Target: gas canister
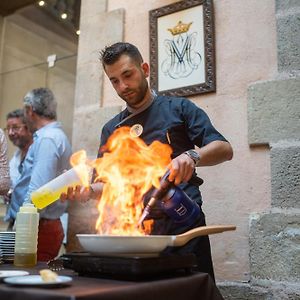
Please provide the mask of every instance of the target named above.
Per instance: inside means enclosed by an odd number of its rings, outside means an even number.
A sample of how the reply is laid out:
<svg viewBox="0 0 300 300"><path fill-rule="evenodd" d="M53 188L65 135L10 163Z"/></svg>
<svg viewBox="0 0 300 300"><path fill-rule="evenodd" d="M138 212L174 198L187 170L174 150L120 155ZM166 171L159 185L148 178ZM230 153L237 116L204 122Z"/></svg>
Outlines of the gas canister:
<svg viewBox="0 0 300 300"><path fill-rule="evenodd" d="M200 209L198 204L194 201L182 190L176 186L172 186L164 197L161 202L161 208L169 217L173 219L175 223L179 223L186 226L192 225L200 214Z"/></svg>

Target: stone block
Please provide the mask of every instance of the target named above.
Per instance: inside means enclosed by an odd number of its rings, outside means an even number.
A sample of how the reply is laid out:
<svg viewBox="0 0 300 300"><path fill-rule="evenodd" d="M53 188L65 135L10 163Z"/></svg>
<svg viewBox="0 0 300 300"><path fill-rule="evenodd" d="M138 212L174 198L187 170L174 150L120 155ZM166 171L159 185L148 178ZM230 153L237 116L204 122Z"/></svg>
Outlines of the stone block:
<svg viewBox="0 0 300 300"><path fill-rule="evenodd" d="M271 179L272 207L291 208L300 208L300 171L300 142L279 142L281 143L271 144L271 149L270 153L271 157Z"/></svg>
<svg viewBox="0 0 300 300"><path fill-rule="evenodd" d="M222 295L224 299L225 300L243 300L241 299L250 300L271 300L272 298L270 293L266 289L258 287L251 286L249 283L231 282L219 282L221 283L217 283L217 286Z"/></svg>
<svg viewBox="0 0 300 300"><path fill-rule="evenodd" d="M96 105L100 106L101 100L102 91L103 83L103 74L102 67L99 61L93 62L78 65L77 68L76 82L75 91L75 110L81 107L86 107L89 105Z"/></svg>
<svg viewBox="0 0 300 300"><path fill-rule="evenodd" d="M276 282L267 280L263 280L265 281L260 281L247 283L239 282L217 282L217 286L222 295L225 300L293 300L300 299L300 286L295 285L287 283Z"/></svg>
<svg viewBox="0 0 300 300"><path fill-rule="evenodd" d="M287 281L297 283L299 286L300 280L300 214L294 213L281 213L269 213L258 215L252 215L250 222L249 242L250 250L250 269L252 278L259 279L263 279L277 281Z"/></svg>
<svg viewBox="0 0 300 300"><path fill-rule="evenodd" d="M108 45L118 41L122 41L123 37L124 29L124 9L119 9L104 13L100 13L93 16L85 20L81 25L80 30L81 30L79 43L78 54L78 59L79 63L85 63L91 59L96 62L99 62L99 53L101 49Z"/></svg>
<svg viewBox="0 0 300 300"><path fill-rule="evenodd" d="M95 158L96 157L100 140L101 132L103 125L114 116L121 111L121 106L107 107L89 106L91 107L85 108L77 109L74 115L73 138L73 151L77 151L83 149L87 151L88 156Z"/></svg>
<svg viewBox="0 0 300 300"><path fill-rule="evenodd" d="M277 16L277 38L278 60L278 68L279 72L288 72L296 70L300 70L300 16L300 12L293 14L285 14Z"/></svg>
<svg viewBox="0 0 300 300"><path fill-rule="evenodd" d="M298 285L298 288L296 288L292 290L287 290L286 288L279 290L275 290L273 293L273 298L271 299L278 300L299 300L300 298L300 289Z"/></svg>
<svg viewBox="0 0 300 300"><path fill-rule="evenodd" d="M80 18L81 20L85 20L89 18L97 13L101 12L105 12L107 8L107 0L90 0L88 1L82 1L81 5L80 14Z"/></svg>
<svg viewBox="0 0 300 300"><path fill-rule="evenodd" d="M290 9L296 10L294 9L299 8L300 8L300 1L298 0L276 0L276 12L278 13L286 11Z"/></svg>
<svg viewBox="0 0 300 300"><path fill-rule="evenodd" d="M107 45L123 39L123 27L124 11L120 9L107 13L100 13L83 21L81 27L81 31L79 43L78 57L77 70L75 100L75 106L85 106L91 104L100 103L103 87L103 69L100 60L100 51Z"/></svg>
<svg viewBox="0 0 300 300"><path fill-rule="evenodd" d="M299 140L300 124L300 77L295 78L276 80L255 83L249 86L248 91L248 141L250 145L261 144L268 144L271 142L277 142L281 140Z"/></svg>

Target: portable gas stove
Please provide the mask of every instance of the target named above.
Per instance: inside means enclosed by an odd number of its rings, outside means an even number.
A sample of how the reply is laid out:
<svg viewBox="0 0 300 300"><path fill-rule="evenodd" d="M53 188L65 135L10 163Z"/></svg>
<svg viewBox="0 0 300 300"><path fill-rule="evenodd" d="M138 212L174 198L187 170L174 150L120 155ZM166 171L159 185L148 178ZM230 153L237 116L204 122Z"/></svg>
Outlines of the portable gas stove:
<svg viewBox="0 0 300 300"><path fill-rule="evenodd" d="M191 273L196 264L196 256L193 254L175 255L177 254L162 255L157 257L112 257L98 256L93 254L82 252L74 253L65 254L59 258L63 261L63 266L77 272L80 276L101 277L105 277L117 279L134 280L140 280L161 277L170 277L187 274Z"/></svg>

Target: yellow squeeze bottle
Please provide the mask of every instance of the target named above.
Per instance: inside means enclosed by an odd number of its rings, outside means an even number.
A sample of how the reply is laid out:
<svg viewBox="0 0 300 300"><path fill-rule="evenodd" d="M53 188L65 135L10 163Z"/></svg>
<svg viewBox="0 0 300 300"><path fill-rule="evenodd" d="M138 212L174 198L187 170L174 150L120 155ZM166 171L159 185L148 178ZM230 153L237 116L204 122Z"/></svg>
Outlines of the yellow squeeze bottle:
<svg viewBox="0 0 300 300"><path fill-rule="evenodd" d="M31 201L38 209L42 209L51 204L59 199L61 194L67 192L68 187L74 187L77 185L81 185L82 183L79 175L82 170L82 166L76 166L52 180L35 191L31 195Z"/></svg>
<svg viewBox="0 0 300 300"><path fill-rule="evenodd" d="M15 246L14 265L20 267L32 267L36 265L37 261L37 248L38 232L39 218L39 214L33 204L29 203L24 203L17 214L16 221L16 235Z"/></svg>

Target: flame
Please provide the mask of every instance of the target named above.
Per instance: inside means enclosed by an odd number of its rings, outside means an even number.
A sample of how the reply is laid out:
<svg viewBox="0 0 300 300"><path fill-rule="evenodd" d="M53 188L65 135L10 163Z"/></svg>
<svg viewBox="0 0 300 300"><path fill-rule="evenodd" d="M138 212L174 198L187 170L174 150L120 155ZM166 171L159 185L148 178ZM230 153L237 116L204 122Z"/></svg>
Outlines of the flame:
<svg viewBox="0 0 300 300"><path fill-rule="evenodd" d="M93 162L88 160L87 157L85 150L80 150L72 155L70 159L70 163L74 168L83 186L88 187L90 183L91 174L91 170L93 166Z"/></svg>
<svg viewBox="0 0 300 300"><path fill-rule="evenodd" d="M171 147L156 140L148 146L141 138L130 135L130 127L120 127L109 138L107 144L101 149L104 153L102 157L88 164L95 166L96 174L95 181L100 181L104 182L104 186L103 191L98 203L99 216L96 224L96 228L99 234L122 235L144 235L150 233L153 220L143 222L144 228L137 227L138 221L143 211L143 197L153 186L158 188L160 184L160 179L166 171L166 168L171 161ZM87 161L83 153L76 153L77 158L76 161L83 163Z"/></svg>

